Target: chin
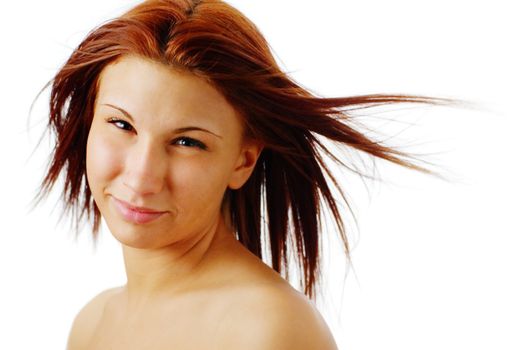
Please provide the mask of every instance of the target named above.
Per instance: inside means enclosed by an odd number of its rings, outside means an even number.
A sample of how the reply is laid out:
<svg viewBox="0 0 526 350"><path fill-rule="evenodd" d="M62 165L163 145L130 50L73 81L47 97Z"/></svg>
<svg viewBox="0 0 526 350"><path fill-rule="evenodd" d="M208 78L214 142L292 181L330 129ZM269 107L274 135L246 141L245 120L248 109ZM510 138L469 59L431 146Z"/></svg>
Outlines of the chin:
<svg viewBox="0 0 526 350"><path fill-rule="evenodd" d="M176 225L176 218L181 219L178 211L170 211L150 221L143 223L139 223L134 220L138 217L130 217L122 214L114 204L110 194L105 197L103 212L101 213L113 237L121 244L130 247L138 249L157 249L171 245L178 241L184 241L191 238L193 234L177 228L176 226L188 226L181 223ZM206 225L203 229L209 228Z"/></svg>
<svg viewBox="0 0 526 350"><path fill-rule="evenodd" d="M159 221L167 218L160 218L152 222L145 224L138 224L126 221L112 206L111 199L106 202L106 212L102 214L109 230L113 237L119 242L124 245L140 249L144 249L155 248L159 246L162 239L158 234L168 232L165 225L160 224Z"/></svg>
<svg viewBox="0 0 526 350"><path fill-rule="evenodd" d="M127 246L139 249L151 249L160 247L159 238L154 229L150 228L142 227L127 223L121 224L117 224L107 225L113 237L122 244ZM161 230L161 232L166 232L165 230Z"/></svg>

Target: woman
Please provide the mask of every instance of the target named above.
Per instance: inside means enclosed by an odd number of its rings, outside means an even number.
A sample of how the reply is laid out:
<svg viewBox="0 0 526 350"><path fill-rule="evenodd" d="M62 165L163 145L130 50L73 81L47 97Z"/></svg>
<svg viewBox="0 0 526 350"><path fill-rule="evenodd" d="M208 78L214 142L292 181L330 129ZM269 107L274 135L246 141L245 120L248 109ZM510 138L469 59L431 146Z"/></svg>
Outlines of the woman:
<svg viewBox="0 0 526 350"><path fill-rule="evenodd" d="M414 96L373 95L338 98L318 98L297 84L279 69L266 42L255 26L237 10L219 0L154 0L145 2L90 32L52 80L49 127L56 133L57 141L39 196L40 201L55 185L61 172L65 171L64 200L79 222L86 216L91 219L95 240L103 217L113 235L122 245L128 283L102 292L84 306L73 322L67 349L336 349L336 344L324 320L308 298L315 298L320 274L319 239L322 198L336 222L345 252L349 253L344 224L326 176L341 191L321 157L320 149L337 161L317 135L426 174L431 172L404 159L412 157L364 136L343 121L353 122L349 110L397 102L451 104L451 100ZM302 293L298 292L287 282L289 258L298 260ZM262 262L265 246L269 246L272 269Z"/></svg>

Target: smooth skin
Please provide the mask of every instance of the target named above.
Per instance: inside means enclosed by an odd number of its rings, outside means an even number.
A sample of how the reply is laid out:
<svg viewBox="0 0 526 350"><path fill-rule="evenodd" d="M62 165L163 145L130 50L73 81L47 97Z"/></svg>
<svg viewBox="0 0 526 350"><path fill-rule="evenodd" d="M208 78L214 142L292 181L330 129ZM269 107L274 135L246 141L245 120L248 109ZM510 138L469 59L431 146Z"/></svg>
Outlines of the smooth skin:
<svg viewBox="0 0 526 350"><path fill-rule="evenodd" d="M226 188L238 189L247 181L263 148L260 143L243 138L243 125L237 112L215 88L205 80L188 72L178 71L147 59L129 55L108 66L101 73L94 115L88 138L86 163L88 182L94 199L112 235L121 243L127 278L126 285L104 291L87 303L74 319L68 340L68 350L93 349L238 349L275 350L279 349L326 350L336 349L336 344L324 320L313 304L273 270L238 242L225 213L220 210ZM141 224L124 218L114 205L115 198L139 206L166 212L154 221ZM180 128L199 128L204 130L189 130Z"/></svg>

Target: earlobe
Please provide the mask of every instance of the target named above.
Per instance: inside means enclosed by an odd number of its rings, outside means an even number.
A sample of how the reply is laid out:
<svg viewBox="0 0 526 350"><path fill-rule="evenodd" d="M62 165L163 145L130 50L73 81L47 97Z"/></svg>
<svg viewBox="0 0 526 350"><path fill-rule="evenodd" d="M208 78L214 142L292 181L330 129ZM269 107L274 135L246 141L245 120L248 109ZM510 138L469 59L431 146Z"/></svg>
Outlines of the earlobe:
<svg viewBox="0 0 526 350"><path fill-rule="evenodd" d="M234 190L241 188L251 175L254 168L264 147L261 143L254 142L249 145L245 147L240 154L235 168L232 174L228 187Z"/></svg>

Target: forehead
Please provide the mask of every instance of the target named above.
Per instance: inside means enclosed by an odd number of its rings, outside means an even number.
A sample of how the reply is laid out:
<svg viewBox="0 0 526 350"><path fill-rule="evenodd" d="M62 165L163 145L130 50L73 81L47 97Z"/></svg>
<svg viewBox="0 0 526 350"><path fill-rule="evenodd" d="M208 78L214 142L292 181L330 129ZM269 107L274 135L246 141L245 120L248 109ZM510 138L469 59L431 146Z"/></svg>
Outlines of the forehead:
<svg viewBox="0 0 526 350"><path fill-rule="evenodd" d="M99 76L99 86L97 94L97 104L108 103L119 105L132 113L150 117L160 116L185 120L216 120L222 124L239 124L240 120L238 113L228 102L223 95L203 78L196 76L189 72L176 70L160 63L134 56L123 56L117 61L105 67Z"/></svg>

